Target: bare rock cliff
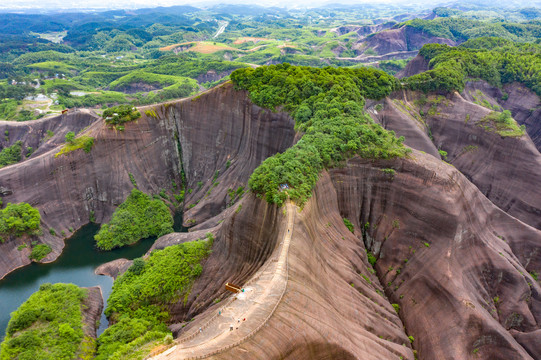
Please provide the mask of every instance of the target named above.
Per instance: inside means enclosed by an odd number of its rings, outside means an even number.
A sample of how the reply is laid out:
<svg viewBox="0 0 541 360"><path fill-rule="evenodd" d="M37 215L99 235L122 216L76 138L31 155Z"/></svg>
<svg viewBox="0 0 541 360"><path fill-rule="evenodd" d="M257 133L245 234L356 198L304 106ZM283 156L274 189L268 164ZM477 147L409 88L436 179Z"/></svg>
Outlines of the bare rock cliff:
<svg viewBox="0 0 541 360"><path fill-rule="evenodd" d="M126 124L124 131L115 131L94 116L73 114L77 124L94 121L83 133L95 138L94 145L90 153L78 150L56 157L61 145L22 162L0 169L0 187L11 190L2 198L4 202L27 202L38 208L41 214L44 233L39 239L54 249L43 261L52 261L60 255L64 245L62 237L50 235L48 229L53 228L58 235L63 230L69 235L69 227L76 229L85 224L93 217L99 223L108 221L115 208L124 201L133 187L129 176L131 172L141 191L155 195L162 189L171 189L172 182L181 183L181 169L184 168L191 194L187 193L186 205L206 197L212 200L187 211L184 219L193 220L187 225L192 225L201 219L216 215L227 207L227 189L245 185L254 168L265 158L292 145L294 139L293 120L286 115L263 110L252 104L243 92L234 91L230 83L222 87L199 96L153 107L141 108L142 117L135 122ZM16 250L21 240L0 244L0 250L4 255L0 260L0 278L14 269L30 263L27 252ZM44 127L44 120L26 126ZM216 187L223 180L224 186Z"/></svg>
<svg viewBox="0 0 541 360"><path fill-rule="evenodd" d="M17 141L21 141L23 145L23 157L27 152L27 148L32 146L33 152L31 157L36 157L64 143L67 132L72 131L76 134L83 130L99 119L99 116L88 110L85 109L81 110L71 110L65 114L32 121L21 122L11 121L0 121L0 133L4 135L0 140L0 149L11 145Z"/></svg>
<svg viewBox="0 0 541 360"><path fill-rule="evenodd" d="M90 153L79 150L55 157L61 147L56 147L40 155L10 166L0 169L0 186L11 189L13 193L2 198L4 202L26 202L39 209L42 219L44 234L39 240L51 246L53 250L44 260L50 262L59 256L64 246L64 240L58 235L53 237L47 229L53 228L59 235L63 230L67 235L69 227L76 229L85 224L93 217L99 222L107 221L116 207L125 200L133 186L128 173L132 173L140 189L149 193L158 193L161 188L169 189L173 180L180 181L180 161L171 132L172 125L165 119L159 121L144 116L136 123L127 125L124 132L115 131L107 127L102 120L96 121L83 133L95 138L94 145ZM13 247L16 241L0 245L0 251L8 255L6 260L0 266L0 278L17 267L30 263L28 258L17 254Z"/></svg>
<svg viewBox="0 0 541 360"><path fill-rule="evenodd" d="M187 188L192 189L192 193L188 192L185 203L188 207L184 217L186 225L200 224L202 220L219 214L227 205L227 190L245 186L254 169L266 158L278 152L283 152L293 144L295 139L294 122L286 113L276 113L260 108L249 101L245 92L234 91L232 84L228 83L217 89L205 93L186 101L179 102L163 107L163 114L174 121L181 148L184 169L187 180Z"/></svg>
<svg viewBox="0 0 541 360"><path fill-rule="evenodd" d="M445 97L432 95L424 100L425 105L419 105L422 94L411 92L398 92L383 102L383 111L377 112L374 105L368 109L381 124L406 138L405 143L412 147L441 158L434 150L442 150L448 153L446 160L455 166L496 205L509 214L541 230L541 190L536 184L541 183L541 155L528 135L517 137L504 137L487 128L482 119L493 111L473 101L468 101L465 97L472 96L472 91L467 88L464 97L457 93Z"/></svg>
<svg viewBox="0 0 541 360"><path fill-rule="evenodd" d="M82 313L83 311L83 330L84 336L89 337L95 339L97 336L97 331L99 322L103 309L104 304L102 294L100 287L97 286L95 287L86 288L88 294L86 299L84 299Z"/></svg>
<svg viewBox="0 0 541 360"><path fill-rule="evenodd" d="M241 351L254 359L316 359L337 358L351 359L414 358L408 335L420 359L536 359L538 352L541 288L528 272L541 267L541 255L537 250L541 232L508 215L493 204L456 169L429 155L415 151L410 158L376 162L353 158L345 167L322 174L310 201L296 214L289 252L287 286L272 315L252 334L234 346L215 349L212 358L235 359ZM215 250L205 265L203 276L193 286L198 295L192 309L220 295L220 286L227 280L249 287L252 279L242 275L271 267L285 232L284 215L254 196L243 199L242 211L230 213L217 232ZM219 304L209 308L181 331L181 326L176 327L180 339L204 326L220 308ZM367 259L367 249L377 257L374 273ZM183 358L180 344L166 359ZM343 216L355 223L354 235L343 224ZM205 355L205 349L197 348L195 355ZM390 168L395 170L394 176L381 170ZM238 246L244 246L246 250L227 251ZM170 235L157 243L173 241ZM391 304L399 304L398 315ZM263 233L264 237L245 236Z"/></svg>
<svg viewBox="0 0 541 360"><path fill-rule="evenodd" d="M366 38L362 44L363 47L372 49L380 55L400 51L412 51L421 49L422 46L428 43L433 43L446 44L452 46L457 45L454 41L444 38L432 36L420 30L408 26L404 26L400 28L386 30L376 33L371 36Z"/></svg>
<svg viewBox="0 0 541 360"><path fill-rule="evenodd" d="M126 125L125 132L115 132L98 119L84 132L96 139L90 154L80 150L55 158L59 147L0 170L0 186L14 190L4 201L31 203L41 211L44 227L58 230L85 225L92 211L98 222L107 221L115 207L125 199L132 187L128 174L132 173L140 189L153 195L179 181L183 170L186 177L185 225L194 225L189 233L169 234L155 241L154 249L204 237L208 231L215 235L214 247L188 298L170 306L171 324L177 342L155 359L173 359L207 355L217 359L238 359L240 353L251 359L415 359L415 351L419 359L538 359L541 336L541 286L530 274L541 270L539 207L540 154L529 137L504 138L478 125L490 110L475 103L466 94L429 98L425 106L427 116L419 116L418 93L398 93L383 102L383 109L376 111L377 102L369 102L366 107L376 120L406 137L406 143L425 152L414 150L408 158L380 161L351 158L344 166L322 173L310 200L301 209L291 204L279 208L248 192L240 199L230 199L229 190L245 186L252 171L266 158L291 146L297 139L291 117L252 105L246 94L226 84L193 98L141 108L142 118ZM229 335L218 337L206 335L230 325L216 315L232 308L248 311L247 320ZM26 263L22 255L16 256L16 241L0 245L0 275ZM54 247L47 260L53 260L61 252L64 240L46 233L40 240ZM244 303L225 292L224 282L232 282L248 289ZM101 272L117 276L130 265L124 260L102 266ZM442 161L438 150L444 149L454 167ZM353 234L344 226L343 217L355 224ZM205 329L204 335L192 336L200 327Z"/></svg>
<svg viewBox="0 0 541 360"><path fill-rule="evenodd" d="M536 358L535 342L540 340L539 333L541 287L527 272L541 267L541 255L538 250L541 232L508 215L496 207L458 171L431 156L414 151L413 159L372 163L358 159L352 159L346 168L332 170L331 175L337 190L340 212L356 224L356 229L363 229L363 237L367 248L378 258L376 269L390 302L399 304L401 317L405 324L407 333L415 338L414 345L421 359L465 359L479 357L486 359L527 359ZM397 172L392 177L380 168L393 168ZM521 336L530 339L523 342Z"/></svg>
<svg viewBox="0 0 541 360"><path fill-rule="evenodd" d="M418 74L425 71L429 70L429 61L421 55L418 55L410 61L408 63L405 68L400 71L395 76L400 79Z"/></svg>

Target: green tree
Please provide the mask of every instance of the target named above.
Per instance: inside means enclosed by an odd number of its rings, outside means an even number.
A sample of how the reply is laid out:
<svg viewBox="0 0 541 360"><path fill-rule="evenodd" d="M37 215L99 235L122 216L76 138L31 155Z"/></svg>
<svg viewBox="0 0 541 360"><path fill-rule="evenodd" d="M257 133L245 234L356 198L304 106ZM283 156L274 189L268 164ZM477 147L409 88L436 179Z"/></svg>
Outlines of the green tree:
<svg viewBox="0 0 541 360"><path fill-rule="evenodd" d="M0 239L3 243L6 237L12 235L19 237L25 234L36 234L39 230L41 217L39 211L25 202L16 204L8 203L6 207L0 211Z"/></svg>
<svg viewBox="0 0 541 360"><path fill-rule="evenodd" d="M70 144L73 144L75 139L75 133L71 131L65 135L65 141Z"/></svg>
<svg viewBox="0 0 541 360"><path fill-rule="evenodd" d="M19 162L21 159L22 145L22 141L17 141L12 146L6 147L0 151L0 168Z"/></svg>
<svg viewBox="0 0 541 360"><path fill-rule="evenodd" d="M304 133L302 139L283 153L275 155L265 160L252 174L249 181L251 190L271 203L282 204L288 196L302 204L309 198L321 170L342 164L348 158L357 155L367 158L390 158L407 155L408 151L402 144L404 138L396 138L394 133L387 131L370 119L363 111L364 98L381 99L399 87L397 80L383 71L367 68L352 69L327 67L322 69L292 66L285 63L279 65L263 66L256 69L246 68L236 70L231 74L231 78L237 89L248 89L251 100L259 106L274 109L279 106L290 112L295 120L297 129Z"/></svg>
<svg viewBox="0 0 541 360"><path fill-rule="evenodd" d="M83 339L82 308L82 302L87 296L87 292L72 284L47 284L41 285L39 290L30 296L11 316L6 332L6 336L0 347L0 359L73 359L78 357Z"/></svg>
<svg viewBox="0 0 541 360"><path fill-rule="evenodd" d="M148 195L134 188L126 200L115 210L109 223L103 224L95 238L97 245L100 249L107 250L135 243L141 239L153 236L161 236L173 231L173 219L169 210L162 200L157 199L153 199Z"/></svg>

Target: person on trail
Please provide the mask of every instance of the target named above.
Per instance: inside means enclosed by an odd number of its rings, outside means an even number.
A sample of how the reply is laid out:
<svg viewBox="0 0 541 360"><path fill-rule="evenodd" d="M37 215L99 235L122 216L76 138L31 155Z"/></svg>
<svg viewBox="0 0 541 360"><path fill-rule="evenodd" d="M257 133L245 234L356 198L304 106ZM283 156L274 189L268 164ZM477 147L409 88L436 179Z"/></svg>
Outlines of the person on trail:
<svg viewBox="0 0 541 360"><path fill-rule="evenodd" d="M230 326L230 331L233 331L233 327L235 326L231 325Z"/></svg>
<svg viewBox="0 0 541 360"><path fill-rule="evenodd" d="M202 332L202 328L200 326L199 331L201 334Z"/></svg>

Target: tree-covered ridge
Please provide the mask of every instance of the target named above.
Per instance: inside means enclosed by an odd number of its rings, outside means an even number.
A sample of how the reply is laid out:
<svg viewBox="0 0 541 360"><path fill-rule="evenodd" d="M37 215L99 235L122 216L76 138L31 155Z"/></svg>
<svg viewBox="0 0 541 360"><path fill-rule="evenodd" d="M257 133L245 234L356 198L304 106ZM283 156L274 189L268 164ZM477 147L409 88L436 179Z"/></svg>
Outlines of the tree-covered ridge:
<svg viewBox="0 0 541 360"><path fill-rule="evenodd" d="M457 17L476 20L490 20L496 22L501 22L504 18L506 21L521 22L526 22L541 17L541 9L534 7L518 7L514 6L513 2L506 3L507 6L499 7L497 6L487 9L486 4L470 2L468 3L461 3L459 7L457 2L455 5L460 8L460 10L447 7L438 7L433 9L433 13L439 17Z"/></svg>
<svg viewBox="0 0 541 360"><path fill-rule="evenodd" d="M224 61L211 59L205 60L199 58L193 53L189 52L176 55L165 55L144 67L146 71L158 74L181 76L193 78L205 74L209 71L224 72L235 70L235 69L248 66L245 64L240 62L230 61Z"/></svg>
<svg viewBox="0 0 541 360"><path fill-rule="evenodd" d="M187 78L169 75L155 74L147 72L144 70L135 70L115 80L109 84L110 88L119 91L125 91L135 84L145 84L162 88L170 86L176 83L196 83L194 80Z"/></svg>
<svg viewBox="0 0 541 360"><path fill-rule="evenodd" d="M394 37L377 36L376 31L393 31L393 26L420 30L403 32L408 48L416 49L435 35L459 42L483 36L497 36L516 41L535 41L540 38L541 12L535 9L473 9L462 11L445 8L434 9L435 20L415 19L400 23L389 19L409 19L429 13L430 5L412 4L374 4L370 7L342 6L329 8L293 9L264 8L254 12L254 6L194 8L186 12L175 7L148 9L139 13L129 11L97 12L93 14L81 13L38 15L6 14L6 21L14 24L0 24L0 92L10 96L0 96L0 119L25 121L51 114L59 114L64 108L85 107L103 108L121 104L145 105L193 95L197 91L227 80L227 76L233 69L249 66L282 63L316 67L329 66L359 66L372 64L395 74L404 63L398 62L390 63L377 56L403 50ZM42 100L47 98L55 104L47 107Z"/></svg>
<svg viewBox="0 0 541 360"><path fill-rule="evenodd" d="M167 206L160 199L153 199L148 195L134 188L131 193L125 201L115 210L109 223L103 224L95 238L98 247L103 250L110 250L114 248L132 244L144 238L152 236L161 236L173 231L173 218Z"/></svg>
<svg viewBox="0 0 541 360"><path fill-rule="evenodd" d="M134 107L129 105L120 105L104 110L102 116L107 124L116 125L121 125L127 122L134 121L141 117L141 113Z"/></svg>
<svg viewBox="0 0 541 360"><path fill-rule="evenodd" d="M281 154L277 154L265 160L254 172L250 178L249 185L253 192L260 195L265 195L267 202L281 205L288 196L302 204L309 198L321 171L325 168L336 166L348 158L357 155L367 158L392 158L406 155L409 151L402 144L403 138L396 138L394 132L389 132L373 122L363 111L364 98L380 99L388 95L399 86L395 78L380 70L365 68L356 69L295 67L286 63L250 69L239 69L232 73L231 78L238 89L248 90L251 100L260 106L272 109L282 105L295 118L297 130L304 132L302 139L295 145ZM289 188L287 192L279 190L281 184L287 184Z"/></svg>
<svg viewBox="0 0 541 360"><path fill-rule="evenodd" d="M39 291L33 294L12 314L7 329L7 333L0 350L0 360L23 359L66 359L89 358L93 353L93 346L85 346L84 342L92 343L91 339L84 339L81 308L82 302L87 296L87 291L72 284L41 284Z"/></svg>
<svg viewBox="0 0 541 360"><path fill-rule="evenodd" d="M520 82L541 96L541 46L529 43L519 44L496 38L479 38L481 39L470 40L457 47L450 47L446 45L434 44L426 44L418 53L430 61L431 70L413 76L405 79L405 83L408 88L425 92L434 91L450 92L455 91L463 91L467 79L482 79L495 86L500 87L504 84L514 82Z"/></svg>
<svg viewBox="0 0 541 360"><path fill-rule="evenodd" d="M120 277L115 281L105 313L113 324L98 338L98 353L97 360L108 359L143 359L156 343L168 338L172 341L172 336L166 325L169 320L168 307L172 303L187 299L194 281L202 272L201 261L210 254L214 238L209 232L206 240L199 240L170 246L162 250L154 250L147 259L138 258L134 260L133 265Z"/></svg>
<svg viewBox="0 0 541 360"><path fill-rule="evenodd" d="M541 25L537 22L522 23L482 21L457 17L443 17L431 20L421 19L415 19L407 21L396 26L407 26L421 30L431 35L448 39L459 42L482 37L499 37L509 40L522 42L535 41L541 37Z"/></svg>

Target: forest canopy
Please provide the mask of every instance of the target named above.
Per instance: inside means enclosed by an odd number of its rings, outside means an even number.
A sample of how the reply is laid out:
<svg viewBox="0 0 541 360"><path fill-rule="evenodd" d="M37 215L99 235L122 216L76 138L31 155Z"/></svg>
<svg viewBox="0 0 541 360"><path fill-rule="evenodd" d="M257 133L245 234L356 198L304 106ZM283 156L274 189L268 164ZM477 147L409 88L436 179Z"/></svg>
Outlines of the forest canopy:
<svg viewBox="0 0 541 360"><path fill-rule="evenodd" d="M37 209L26 203L22 202L16 204L8 203L6 207L0 211L0 242L4 242L8 236L12 235L19 237L25 234L33 235L39 232L41 217L39 212Z"/></svg>
<svg viewBox="0 0 541 360"><path fill-rule="evenodd" d="M82 343L84 338L82 321L83 317L81 309L83 300L87 297L87 291L72 284L53 284L47 283L41 285L39 290L33 294L12 314L7 329L7 334L0 349L0 359L4 360L13 359L72 359L81 356L92 356L93 347L88 347L86 352Z"/></svg>
<svg viewBox="0 0 541 360"><path fill-rule="evenodd" d="M406 86L412 89L426 92L433 91L463 91L467 79L481 79L496 87L500 87L504 84L514 82L522 83L541 97L541 45L526 43L520 44L498 38L480 38L478 39L470 40L457 47L438 44L430 44L424 45L419 54L429 60L432 69L405 79Z"/></svg>
<svg viewBox="0 0 541 360"><path fill-rule="evenodd" d="M132 244L144 238L152 236L161 236L173 231L173 218L167 206L160 199L153 199L148 195L134 188L131 193L125 201L115 210L109 223L103 224L95 238L98 247L103 250L110 250L114 248Z"/></svg>
<svg viewBox="0 0 541 360"><path fill-rule="evenodd" d="M396 138L394 132L387 131L363 112L364 98L381 99L399 87L397 80L383 71L369 68L350 69L342 68L314 68L293 66L286 64L266 66L255 69L239 69L232 73L231 78L238 89L248 90L251 100L259 106L274 109L279 106L290 112L296 122L296 128L304 134L301 140L282 154L277 154L265 160L250 177L249 184L252 191L266 198L269 203L283 204L288 196L292 199L302 204L309 198L321 171L326 168L336 166L356 154L366 158L391 158L405 156L409 149L403 146L403 138ZM280 191L281 184L288 184L288 191Z"/></svg>

